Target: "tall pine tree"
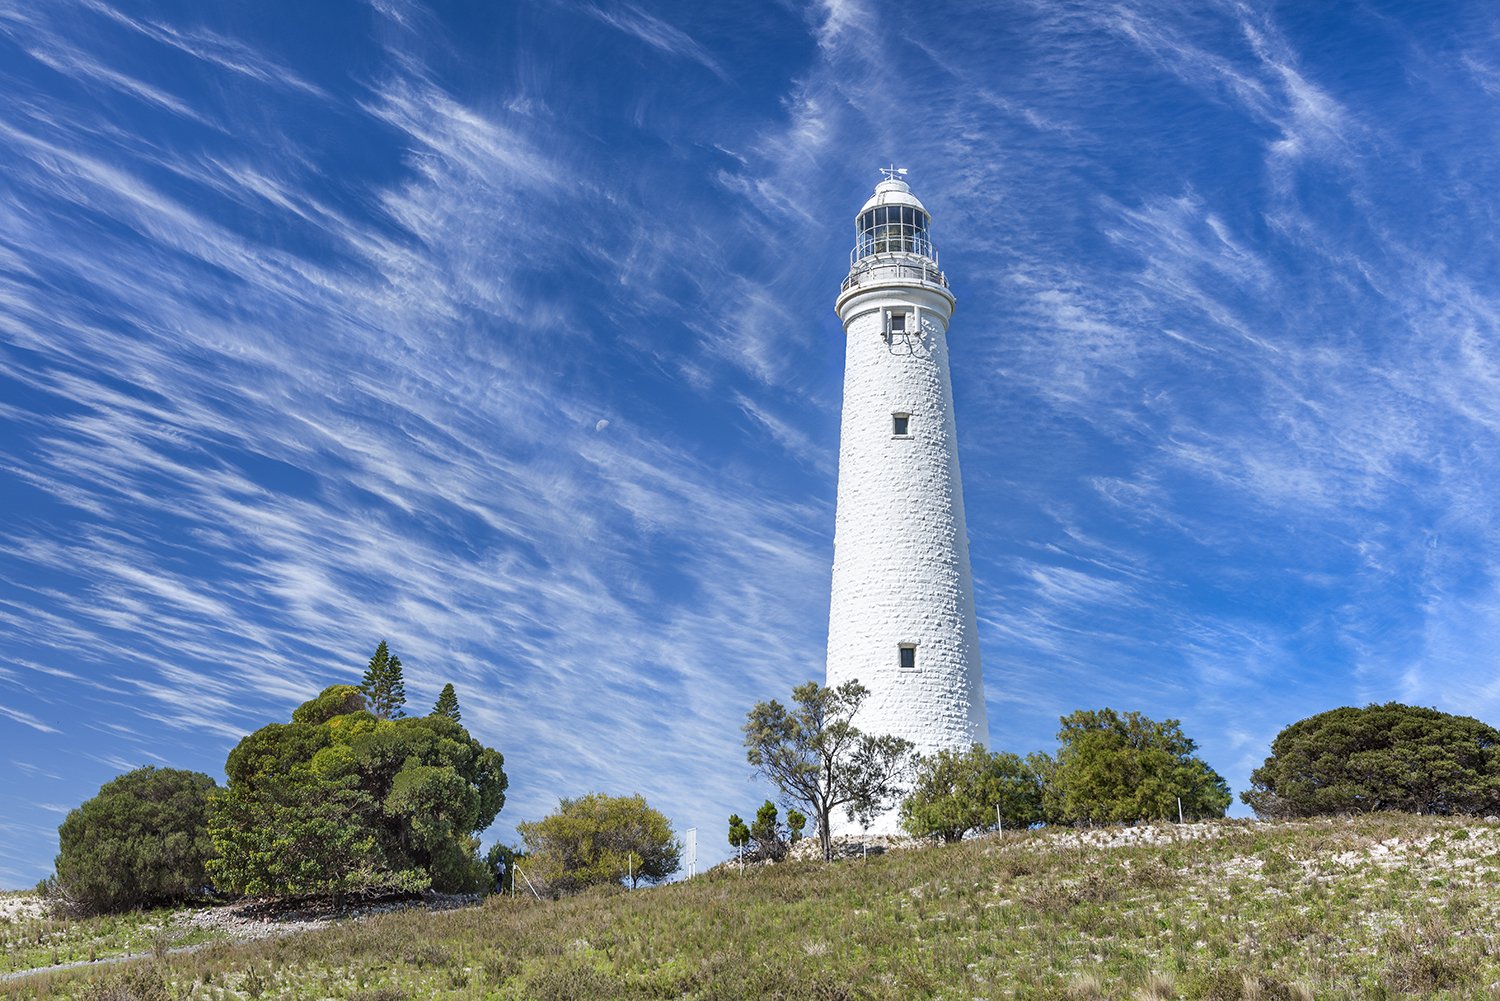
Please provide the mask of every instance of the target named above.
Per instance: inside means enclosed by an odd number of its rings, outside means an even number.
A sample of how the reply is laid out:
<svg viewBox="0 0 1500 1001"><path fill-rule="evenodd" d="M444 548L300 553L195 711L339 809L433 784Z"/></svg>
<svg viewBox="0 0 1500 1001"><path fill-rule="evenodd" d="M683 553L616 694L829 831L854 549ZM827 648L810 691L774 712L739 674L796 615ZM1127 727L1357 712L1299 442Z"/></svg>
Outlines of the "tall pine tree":
<svg viewBox="0 0 1500 1001"><path fill-rule="evenodd" d="M370 710L377 718L390 720L404 715L402 708L405 702L404 682L400 658L390 654L386 642L382 639L371 659L359 689L368 700Z"/></svg>
<svg viewBox="0 0 1500 1001"><path fill-rule="evenodd" d="M461 722L461 714L455 689L452 683L447 683L442 690L430 715L449 718L455 722Z"/></svg>

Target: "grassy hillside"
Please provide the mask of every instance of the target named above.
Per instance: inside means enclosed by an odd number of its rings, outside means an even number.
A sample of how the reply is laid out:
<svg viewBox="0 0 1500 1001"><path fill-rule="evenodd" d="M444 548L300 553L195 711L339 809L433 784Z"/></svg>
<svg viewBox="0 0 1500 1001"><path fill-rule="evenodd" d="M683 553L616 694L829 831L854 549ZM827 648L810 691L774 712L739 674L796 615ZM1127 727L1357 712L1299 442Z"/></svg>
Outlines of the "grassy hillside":
<svg viewBox="0 0 1500 1001"><path fill-rule="evenodd" d="M1500 824L1390 815L1267 826L1245 822L1015 835L837 863L796 863L744 872L725 870L661 889L541 902L500 898L460 912L391 914L296 937L205 950L133 967L126 986L117 970L59 974L0 986L11 996L87 998L360 998L371 1001L418 997L548 999L647 998L847 999L976 998L1301 998L1500 997Z"/></svg>

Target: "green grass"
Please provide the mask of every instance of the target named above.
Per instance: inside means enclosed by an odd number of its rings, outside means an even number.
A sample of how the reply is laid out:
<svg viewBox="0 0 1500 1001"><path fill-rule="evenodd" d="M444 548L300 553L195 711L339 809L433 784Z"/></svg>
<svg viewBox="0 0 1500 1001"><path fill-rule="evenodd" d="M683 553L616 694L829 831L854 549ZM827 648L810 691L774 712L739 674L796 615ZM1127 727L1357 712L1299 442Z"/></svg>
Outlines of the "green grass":
<svg viewBox="0 0 1500 1001"><path fill-rule="evenodd" d="M182 927L173 922L173 911L162 910L82 918L59 917L44 912L34 894L0 894L0 903L21 904L17 907L0 909L0 974L79 961L87 961L115 956L149 953L212 940L218 934L208 930Z"/></svg>
<svg viewBox="0 0 1500 1001"><path fill-rule="evenodd" d="M559 902L498 898L466 911L394 913L295 937L207 949L132 971L134 985L114 984L119 972L86 971L0 987L15 997L117 999L342 998L387 1001L403 998L527 999L692 998L696 999L1127 998L1500 998L1500 824L1387 815L1281 825L1229 822L1185 828L1158 827L1159 844L1118 829L1023 834L834 864L792 863L744 872L724 870L655 891L590 895Z"/></svg>

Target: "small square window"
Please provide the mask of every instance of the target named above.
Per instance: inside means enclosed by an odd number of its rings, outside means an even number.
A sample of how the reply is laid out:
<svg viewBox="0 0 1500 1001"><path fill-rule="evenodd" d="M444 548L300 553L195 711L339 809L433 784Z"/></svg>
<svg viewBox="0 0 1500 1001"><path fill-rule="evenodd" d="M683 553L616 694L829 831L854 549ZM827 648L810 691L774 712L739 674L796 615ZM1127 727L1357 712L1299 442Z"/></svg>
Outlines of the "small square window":
<svg viewBox="0 0 1500 1001"><path fill-rule="evenodd" d="M903 413L894 413L892 421L892 427L893 435L899 437L910 437L910 415Z"/></svg>
<svg viewBox="0 0 1500 1001"><path fill-rule="evenodd" d="M916 646L913 644L899 644L899 666L901 670L916 670Z"/></svg>
<svg viewBox="0 0 1500 1001"><path fill-rule="evenodd" d="M907 313L892 313L890 317L890 329L892 333L905 333L907 329Z"/></svg>

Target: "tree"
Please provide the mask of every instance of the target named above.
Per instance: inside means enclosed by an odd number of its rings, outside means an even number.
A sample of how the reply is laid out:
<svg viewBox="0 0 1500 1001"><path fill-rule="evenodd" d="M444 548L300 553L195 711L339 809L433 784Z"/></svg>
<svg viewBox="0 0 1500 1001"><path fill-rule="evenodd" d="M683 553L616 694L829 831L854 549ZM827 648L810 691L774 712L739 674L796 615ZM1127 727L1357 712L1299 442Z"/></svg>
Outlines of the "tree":
<svg viewBox="0 0 1500 1001"><path fill-rule="evenodd" d="M490 824L503 805L507 783L501 754L473 739L461 724L442 716L382 720L363 707L364 695L353 686L333 686L293 712L290 724L271 724L247 736L231 752L225 765L230 784L211 801L210 830L216 855L207 865L215 884L226 891L257 896L291 896L435 889L452 892L480 889L490 880L475 835Z"/></svg>
<svg viewBox="0 0 1500 1001"><path fill-rule="evenodd" d="M728 819L728 842L742 852L748 847L750 840L750 830L739 815L731 814Z"/></svg>
<svg viewBox="0 0 1500 1001"><path fill-rule="evenodd" d="M896 796L913 744L896 736L863 734L851 721L869 691L853 679L831 689L810 681L793 689L794 709L789 710L774 700L757 704L746 717L744 743L749 763L775 784L789 804L805 805L815 821L825 860L832 861L831 816L841 806L851 819L868 819Z"/></svg>
<svg viewBox="0 0 1500 1001"><path fill-rule="evenodd" d="M336 717L369 710L369 702L361 689L353 686L335 685L326 689L317 697L304 703L292 711L291 722L295 724L322 724Z"/></svg>
<svg viewBox="0 0 1500 1001"><path fill-rule="evenodd" d="M202 895L210 888L204 865L212 850L207 823L208 800L216 782L199 772L146 767L126 773L104 784L95 796L70 812L59 829L60 852L55 861L56 875L47 887L55 899L67 909L80 914L107 913L170 904Z"/></svg>
<svg viewBox="0 0 1500 1001"><path fill-rule="evenodd" d="M381 639L370 661L359 688L367 700L369 710L377 719L388 720L402 716L405 702L405 692L401 660L389 652L386 641Z"/></svg>
<svg viewBox="0 0 1500 1001"><path fill-rule="evenodd" d="M1040 821L1046 824L1055 824L1062 823L1063 809L1057 781L1057 764L1055 758L1046 752L1036 751L1025 756L1024 763L1028 770L1035 775L1041 792L1042 801Z"/></svg>
<svg viewBox="0 0 1500 1001"><path fill-rule="evenodd" d="M447 682L441 691L432 711L432 715L448 718L455 722L461 722L462 717L457 696L453 684Z"/></svg>
<svg viewBox="0 0 1500 1001"><path fill-rule="evenodd" d="M1024 828L1043 819L1041 777L1016 754L989 751L976 742L967 751L943 750L919 759L913 789L901 806L902 826L918 837L937 835L948 843L959 841L970 831L994 829L998 810L1005 823L1013 828Z"/></svg>
<svg viewBox="0 0 1500 1001"><path fill-rule="evenodd" d="M648 805L643 796L610 796L603 793L592 793L576 799L561 799L558 810L540 821L516 824L530 857L526 872L535 881L545 883L551 892L572 892L589 886L627 882L634 888L640 882L656 883L666 879L680 868L681 845L673 835L669 819Z"/></svg>
<svg viewBox="0 0 1500 1001"><path fill-rule="evenodd" d="M777 807L768 798L758 810L754 822L750 827L750 836L757 855L778 861L785 856L789 843L780 824Z"/></svg>
<svg viewBox="0 0 1500 1001"><path fill-rule="evenodd" d="M743 850L745 859L755 861L760 860L779 861L784 858L792 842L780 822L776 805L767 799L758 810L754 822L748 825L737 814L729 817L729 843ZM793 811L789 818L794 814L805 824L805 818Z"/></svg>
<svg viewBox="0 0 1500 1001"><path fill-rule="evenodd" d="M1225 780L1194 754L1197 745L1183 734L1178 720L1154 721L1137 712L1120 713L1108 708L1095 711L1081 710L1061 718L1060 746L1052 772L1053 789L1047 799L1056 819L1067 824L1085 821L1116 822L1177 816L1177 801L1180 796L1183 812L1191 817L1222 816L1232 800Z"/></svg>
<svg viewBox="0 0 1500 1001"><path fill-rule="evenodd" d="M1445 814L1484 814L1500 812L1500 732L1474 718L1391 702L1362 708L1343 707L1309 717L1284 728L1273 741L1269 758L1251 774L1252 787L1240 797L1263 819L1388 810Z"/></svg>
<svg viewBox="0 0 1500 1001"><path fill-rule="evenodd" d="M807 816L794 809L789 809L786 820L790 844L794 845L802 839L807 821Z"/></svg>

